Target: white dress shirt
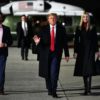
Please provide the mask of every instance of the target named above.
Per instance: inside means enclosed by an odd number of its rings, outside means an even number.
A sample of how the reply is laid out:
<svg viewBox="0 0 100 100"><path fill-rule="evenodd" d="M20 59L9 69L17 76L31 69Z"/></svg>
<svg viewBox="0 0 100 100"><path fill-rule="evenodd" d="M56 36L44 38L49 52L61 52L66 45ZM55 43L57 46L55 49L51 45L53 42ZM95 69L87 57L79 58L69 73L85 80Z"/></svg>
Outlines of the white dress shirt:
<svg viewBox="0 0 100 100"><path fill-rule="evenodd" d="M24 32L25 37L26 36L28 28L27 25L28 24L24 21L22 21L22 28Z"/></svg>
<svg viewBox="0 0 100 100"><path fill-rule="evenodd" d="M0 45L2 43L3 33L3 28L1 24L0 26Z"/></svg>

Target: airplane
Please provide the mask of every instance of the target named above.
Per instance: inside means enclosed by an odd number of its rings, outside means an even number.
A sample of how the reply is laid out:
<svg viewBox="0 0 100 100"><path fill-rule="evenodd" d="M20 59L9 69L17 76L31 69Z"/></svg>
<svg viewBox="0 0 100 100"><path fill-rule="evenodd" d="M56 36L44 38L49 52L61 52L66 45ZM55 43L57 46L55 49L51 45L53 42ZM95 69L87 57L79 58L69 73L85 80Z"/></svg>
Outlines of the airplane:
<svg viewBox="0 0 100 100"><path fill-rule="evenodd" d="M1 7L0 11L2 11L0 12L6 15L11 14L13 14L15 16L19 16L24 14L25 15L47 15L49 13L54 12L52 13L57 13L59 15L64 16L62 15L67 16L78 16L82 15L82 14L84 11L85 10L81 8L76 6L73 6L69 4L60 3L53 1L45 0L47 1L43 0L28 0L26 1L14 1L7 4Z"/></svg>
<svg viewBox="0 0 100 100"><path fill-rule="evenodd" d="M36 11L45 11L51 7L51 6L42 0L36 0L30 1L32 0L28 1L30 0L26 1L14 1L7 4L1 7L1 10L0 8L1 13L5 14L6 15L11 14L15 14L17 12L23 12L23 13L27 11L33 11L31 10Z"/></svg>

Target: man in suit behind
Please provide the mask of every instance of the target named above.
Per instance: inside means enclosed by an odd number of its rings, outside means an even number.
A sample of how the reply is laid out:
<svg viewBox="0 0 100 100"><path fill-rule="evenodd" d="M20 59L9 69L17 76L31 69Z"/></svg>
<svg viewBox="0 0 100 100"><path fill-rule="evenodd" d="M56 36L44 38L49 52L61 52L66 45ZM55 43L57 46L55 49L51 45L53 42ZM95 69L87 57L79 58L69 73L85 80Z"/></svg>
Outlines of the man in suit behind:
<svg viewBox="0 0 100 100"><path fill-rule="evenodd" d="M8 45L9 47L12 43L12 38L9 27L6 26L2 24L4 16L0 13L0 95L4 95L4 90L5 76L5 70L6 64L8 53Z"/></svg>
<svg viewBox="0 0 100 100"><path fill-rule="evenodd" d="M69 52L67 42L67 38L65 28L61 25L57 23L57 15L54 13L50 13L47 18L49 23L42 31L40 35L40 37L36 36L33 37L35 38L33 38L35 42L35 43L40 45L40 50L39 67L39 76L43 77L44 78L45 78L46 83L46 87L48 90L48 95L52 95L55 99L56 98L58 97L56 92L57 90L57 83L59 75L60 64L63 50L64 48L65 58L67 62L69 59Z"/></svg>
<svg viewBox="0 0 100 100"><path fill-rule="evenodd" d="M21 47L21 54L22 60L28 60L28 51L30 47L31 40L32 36L32 24L30 23L25 15L22 15L21 18L21 22L18 22L16 30L17 31L18 41L18 47Z"/></svg>

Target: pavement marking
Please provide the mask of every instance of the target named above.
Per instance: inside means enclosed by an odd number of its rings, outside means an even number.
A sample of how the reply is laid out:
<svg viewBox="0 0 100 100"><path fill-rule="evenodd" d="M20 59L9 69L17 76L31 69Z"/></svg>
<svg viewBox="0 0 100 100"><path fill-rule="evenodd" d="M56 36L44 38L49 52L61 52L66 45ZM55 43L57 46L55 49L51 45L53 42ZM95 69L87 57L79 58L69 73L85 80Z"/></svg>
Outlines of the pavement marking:
<svg viewBox="0 0 100 100"><path fill-rule="evenodd" d="M63 92L66 98L66 100L70 100L69 99L66 93L64 87L63 89L63 85L62 85L60 80L58 80Z"/></svg>

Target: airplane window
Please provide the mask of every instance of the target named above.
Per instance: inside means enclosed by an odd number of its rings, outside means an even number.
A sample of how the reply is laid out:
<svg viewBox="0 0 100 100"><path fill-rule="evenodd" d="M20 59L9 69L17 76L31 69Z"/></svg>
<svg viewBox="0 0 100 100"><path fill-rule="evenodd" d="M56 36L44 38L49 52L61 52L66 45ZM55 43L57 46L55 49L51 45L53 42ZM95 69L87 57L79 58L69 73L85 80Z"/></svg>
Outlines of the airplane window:
<svg viewBox="0 0 100 100"><path fill-rule="evenodd" d="M28 7L29 6L33 6L33 2L27 2Z"/></svg>
<svg viewBox="0 0 100 100"><path fill-rule="evenodd" d="M40 4L40 6L43 6L43 4Z"/></svg>

